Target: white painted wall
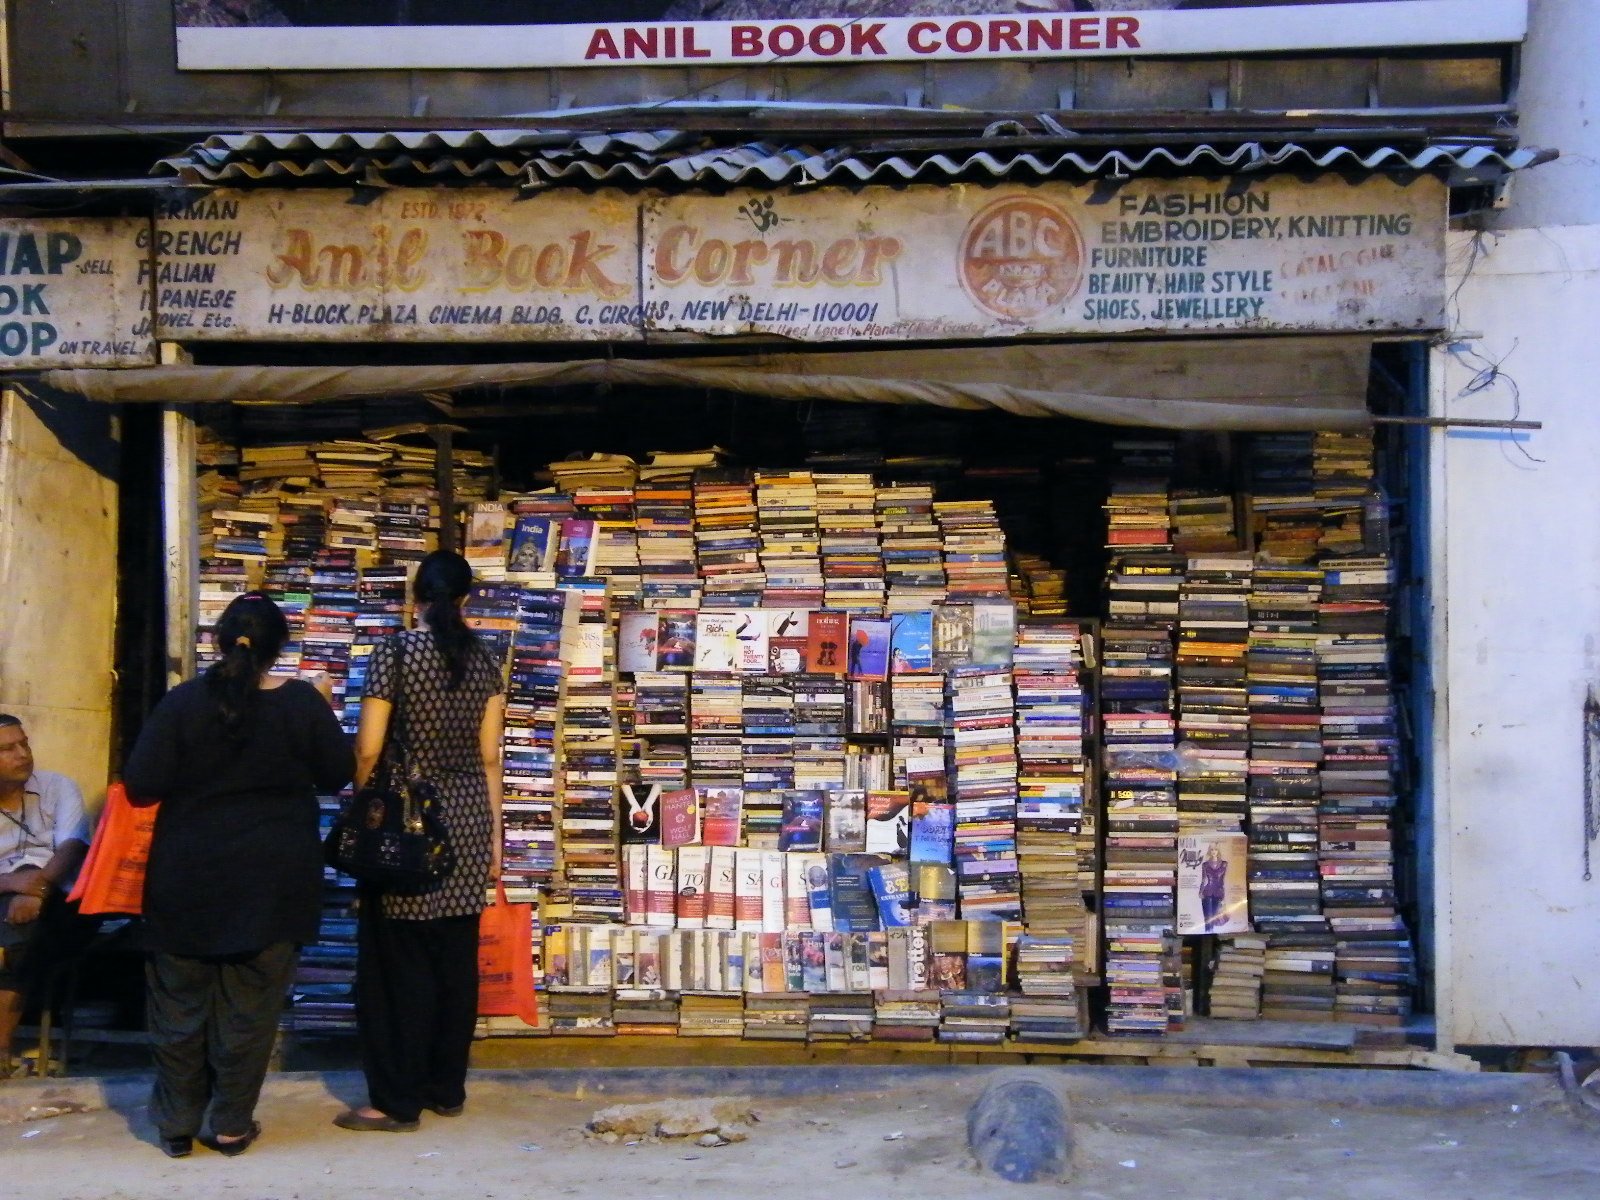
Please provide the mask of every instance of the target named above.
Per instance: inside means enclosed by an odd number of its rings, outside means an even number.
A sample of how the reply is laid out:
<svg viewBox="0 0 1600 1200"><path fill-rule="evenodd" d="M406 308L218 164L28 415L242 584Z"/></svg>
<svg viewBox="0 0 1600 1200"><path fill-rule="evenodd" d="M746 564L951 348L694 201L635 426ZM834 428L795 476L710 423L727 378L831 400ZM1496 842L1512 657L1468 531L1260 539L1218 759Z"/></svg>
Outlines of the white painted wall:
<svg viewBox="0 0 1600 1200"><path fill-rule="evenodd" d="M1476 334L1461 353L1434 352L1433 415L1506 418L1516 410L1545 426L1516 442L1506 433L1449 431L1432 435L1435 678L1439 696L1434 749L1438 844L1435 866L1440 1036L1445 1045L1600 1046L1600 844L1591 848L1595 880L1583 880L1583 704L1590 687L1600 692L1600 136L1599 32L1593 0L1533 0L1520 97L1522 145L1558 148L1562 158L1517 177L1508 208L1491 217L1489 234L1453 234L1449 257L1455 331ZM1491 363L1501 364L1498 378L1480 374Z"/></svg>

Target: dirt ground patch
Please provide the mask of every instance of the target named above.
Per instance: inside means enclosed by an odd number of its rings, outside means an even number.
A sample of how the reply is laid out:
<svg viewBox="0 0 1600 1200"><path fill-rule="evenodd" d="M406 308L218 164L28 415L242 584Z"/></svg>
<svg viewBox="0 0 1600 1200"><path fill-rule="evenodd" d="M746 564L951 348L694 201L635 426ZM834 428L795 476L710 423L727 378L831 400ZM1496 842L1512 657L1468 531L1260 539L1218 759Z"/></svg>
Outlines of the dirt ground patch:
<svg viewBox="0 0 1600 1200"><path fill-rule="evenodd" d="M1553 1104L1420 1112L1346 1104L1236 1103L1237 1098L1074 1100L1077 1150L1069 1183L1015 1186L979 1174L965 1148L964 1114L987 1080L977 1074L932 1086L846 1094L755 1097L749 1140L710 1148L684 1140L633 1138L607 1144L583 1132L595 1112L634 1095L551 1096L513 1081L474 1080L465 1117L428 1120L416 1134L354 1134L329 1124L359 1085L347 1076L270 1082L259 1111L265 1134L249 1153L231 1160L199 1148L189 1160L166 1160L154 1145L141 1107L81 1112L0 1126L0 1177L15 1200L289 1200L483 1197L487 1200L558 1196L590 1200L816 1200L901 1200L1045 1193L1084 1200L1194 1196L1212 1200L1409 1200L1447 1195L1454 1200L1553 1200L1600 1195L1600 1124Z"/></svg>

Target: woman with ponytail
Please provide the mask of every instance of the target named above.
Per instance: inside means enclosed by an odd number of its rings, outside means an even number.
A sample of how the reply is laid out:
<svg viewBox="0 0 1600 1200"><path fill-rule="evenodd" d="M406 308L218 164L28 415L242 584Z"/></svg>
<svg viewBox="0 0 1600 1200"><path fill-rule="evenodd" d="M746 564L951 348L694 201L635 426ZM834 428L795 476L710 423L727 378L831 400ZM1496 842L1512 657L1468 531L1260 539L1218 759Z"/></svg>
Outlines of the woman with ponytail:
<svg viewBox="0 0 1600 1200"><path fill-rule="evenodd" d="M281 610L265 596L253 592L233 599L216 624L214 639L221 656L200 678L174 687L151 713L125 766L124 781L135 804L160 801L148 863L143 908L146 929L148 1018L158 1073L148 1108L165 1153L175 1158L189 1154L209 1110L209 1146L226 1155L242 1154L261 1132L253 1116L301 944L318 938L323 876L317 795L337 792L352 778L354 763L349 740L331 711L326 685L269 675L290 632Z"/></svg>
<svg viewBox="0 0 1600 1200"><path fill-rule="evenodd" d="M335 1125L355 1131L409 1132L418 1128L423 1109L447 1117L462 1113L469 1053L477 1017L478 923L490 881L499 877L501 852L501 741L505 703L502 669L464 622L460 609L473 583L469 564L458 554L439 550L422 559L412 586L418 628L387 639L372 651L356 746L356 784L362 786L380 763L387 737L399 735L406 769L435 783L454 858L453 869L424 892L401 895L363 892L359 919L356 1012L369 1104L337 1115Z"/></svg>

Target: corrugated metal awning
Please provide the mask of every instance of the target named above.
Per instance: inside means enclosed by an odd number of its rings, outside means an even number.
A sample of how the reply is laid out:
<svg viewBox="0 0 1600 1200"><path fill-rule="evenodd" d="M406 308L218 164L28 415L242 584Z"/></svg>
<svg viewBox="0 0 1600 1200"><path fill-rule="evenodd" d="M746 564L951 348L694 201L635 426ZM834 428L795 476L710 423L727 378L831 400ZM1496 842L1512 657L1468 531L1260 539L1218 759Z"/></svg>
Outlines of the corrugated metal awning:
<svg viewBox="0 0 1600 1200"><path fill-rule="evenodd" d="M421 132L297 132L218 135L158 163L156 170L195 185L374 184L441 182L521 183L525 187L574 186L677 187L706 185L747 186L1117 178L1142 175L1270 173L1284 171L1439 172L1453 185L1483 184L1555 156L1553 151L1504 147L1471 139L1437 140L1404 136L1284 140L1221 138L1077 136L1018 136L1014 122L1000 122L992 132L952 149L906 150L903 144L874 149L870 138L854 138L831 147L758 141L724 145L701 133L675 129L605 132L503 129Z"/></svg>

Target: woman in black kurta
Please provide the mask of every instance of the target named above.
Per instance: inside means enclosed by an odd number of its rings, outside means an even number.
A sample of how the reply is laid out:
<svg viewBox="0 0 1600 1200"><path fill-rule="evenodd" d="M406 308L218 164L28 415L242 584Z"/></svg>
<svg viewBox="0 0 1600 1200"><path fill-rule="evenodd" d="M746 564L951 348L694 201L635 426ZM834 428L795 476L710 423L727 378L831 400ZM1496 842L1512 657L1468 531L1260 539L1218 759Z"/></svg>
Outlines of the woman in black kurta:
<svg viewBox="0 0 1600 1200"><path fill-rule="evenodd" d="M500 873L501 740L504 712L504 684L500 668L464 622L459 609L471 586L471 569L460 555L437 551L422 560L412 587L420 612L420 629L385 639L371 654L357 742L357 785L364 784L379 762L386 736L402 736L407 768L438 785L441 815L455 857L452 871L420 894L363 894L358 932L357 1019L370 1104L339 1114L334 1123L356 1131L406 1132L417 1129L422 1109L450 1117L462 1111L470 1047L476 1022L478 925L489 881Z"/></svg>
<svg viewBox="0 0 1600 1200"><path fill-rule="evenodd" d="M354 774L353 751L324 694L308 682L267 676L289 634L284 617L272 600L252 594L235 598L218 622L215 639L224 657L201 677L172 689L151 714L126 765L124 780L135 803L161 802L148 862L144 900L149 1020L158 1072L149 1109L168 1155L188 1154L209 1105L211 1145L226 1154L242 1153L260 1132L252 1117L300 944L317 940L323 877L316 794L338 792Z"/></svg>

